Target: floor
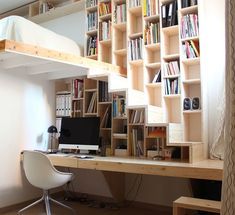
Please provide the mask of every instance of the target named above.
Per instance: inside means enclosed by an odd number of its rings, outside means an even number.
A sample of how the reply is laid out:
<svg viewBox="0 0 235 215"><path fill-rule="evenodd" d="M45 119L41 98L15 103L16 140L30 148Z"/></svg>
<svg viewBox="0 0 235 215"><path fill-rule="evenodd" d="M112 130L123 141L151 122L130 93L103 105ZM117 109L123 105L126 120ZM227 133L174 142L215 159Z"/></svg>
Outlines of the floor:
<svg viewBox="0 0 235 215"><path fill-rule="evenodd" d="M118 207L116 205L108 203L104 204L100 203L83 203L74 201L72 202L67 202L66 200L65 204L72 207L76 212L76 214L81 215L133 215L165 215L169 215L169 213L156 213L156 210L153 210L136 207L130 205ZM27 210L27 211L20 213L23 215L46 215L46 213L43 204L40 204L36 206ZM53 215L72 215L71 211L68 210L52 204L51 207L51 211ZM13 215L17 214L18 209L5 213L0 214L2 215Z"/></svg>

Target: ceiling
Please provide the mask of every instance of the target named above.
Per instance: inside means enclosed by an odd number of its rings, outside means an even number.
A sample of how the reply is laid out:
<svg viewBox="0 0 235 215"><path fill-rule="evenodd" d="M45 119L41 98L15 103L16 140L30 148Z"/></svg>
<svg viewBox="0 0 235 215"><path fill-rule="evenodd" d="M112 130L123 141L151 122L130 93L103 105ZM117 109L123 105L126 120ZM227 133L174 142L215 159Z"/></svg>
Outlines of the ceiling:
<svg viewBox="0 0 235 215"><path fill-rule="evenodd" d="M36 0L0 0L0 14L8 11L13 9L24 5L32 2Z"/></svg>

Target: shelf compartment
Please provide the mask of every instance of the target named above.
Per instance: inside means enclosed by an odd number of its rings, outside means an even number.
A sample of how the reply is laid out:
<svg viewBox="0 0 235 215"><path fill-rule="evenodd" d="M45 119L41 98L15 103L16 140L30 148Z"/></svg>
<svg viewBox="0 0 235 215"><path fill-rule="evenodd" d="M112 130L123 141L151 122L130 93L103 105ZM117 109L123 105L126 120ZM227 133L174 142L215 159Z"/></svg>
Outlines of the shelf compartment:
<svg viewBox="0 0 235 215"><path fill-rule="evenodd" d="M129 27L129 34L133 34L141 32L143 32L142 25L143 25L142 12L142 8L141 6L139 7L129 8L128 10L128 14L127 18L129 21L129 23L131 23Z"/></svg>
<svg viewBox="0 0 235 215"><path fill-rule="evenodd" d="M113 39L113 49L116 50L122 49L126 49L127 45L126 31L121 30L118 28L113 28L112 37L116 39Z"/></svg>
<svg viewBox="0 0 235 215"><path fill-rule="evenodd" d="M112 52L111 41L107 43L100 43L99 47L100 51L99 56L99 60L103 61L101 62L112 63Z"/></svg>
<svg viewBox="0 0 235 215"><path fill-rule="evenodd" d="M181 96L179 95L166 95L168 96L164 96L164 104L166 112L166 122L169 123L181 123Z"/></svg>
<svg viewBox="0 0 235 215"><path fill-rule="evenodd" d="M163 41L163 45L162 47L164 55L180 54L179 53L179 32L177 27L177 31L176 31L174 26L166 28L169 30L168 28L173 29L170 31L162 31L164 32L162 37L161 38L162 43Z"/></svg>
<svg viewBox="0 0 235 215"><path fill-rule="evenodd" d="M147 90L147 94L148 104L151 105L159 107L162 107L162 86L161 82L159 83L152 83L146 84Z"/></svg>
<svg viewBox="0 0 235 215"><path fill-rule="evenodd" d="M195 61L194 60L190 61L186 61L188 62L187 64L183 63L182 66L183 66L182 73L182 80L187 81L185 82L192 80L199 79L199 80L201 79L200 68L200 61L199 59Z"/></svg>
<svg viewBox="0 0 235 215"><path fill-rule="evenodd" d="M197 58L182 59L182 63L188 66L199 64L200 64L200 57L195 57Z"/></svg>
<svg viewBox="0 0 235 215"><path fill-rule="evenodd" d="M144 76L143 67L141 61L140 63L134 64L130 64L130 69L128 71L128 77L130 81L129 84L130 82L130 86L133 90L134 89L141 91L144 91L144 82L143 84Z"/></svg>
<svg viewBox="0 0 235 215"><path fill-rule="evenodd" d="M184 122L184 137L185 141L192 142L201 142L202 140L202 115L200 114L184 114L183 120Z"/></svg>
<svg viewBox="0 0 235 215"><path fill-rule="evenodd" d="M201 103L201 87L200 83L196 83L198 84L184 84L183 86L184 92L184 96L187 97L191 98L198 97L199 97Z"/></svg>
<svg viewBox="0 0 235 215"><path fill-rule="evenodd" d="M146 58L147 64L152 63L160 62L161 60L160 54L160 50L147 49L146 52Z"/></svg>

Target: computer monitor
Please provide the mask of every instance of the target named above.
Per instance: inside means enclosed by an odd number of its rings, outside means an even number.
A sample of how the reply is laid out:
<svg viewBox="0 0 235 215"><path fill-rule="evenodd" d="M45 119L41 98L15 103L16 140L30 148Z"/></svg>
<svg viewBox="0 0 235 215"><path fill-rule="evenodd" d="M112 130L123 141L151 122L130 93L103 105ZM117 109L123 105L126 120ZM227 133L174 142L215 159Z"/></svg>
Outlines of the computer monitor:
<svg viewBox="0 0 235 215"><path fill-rule="evenodd" d="M59 140L59 149L78 149L83 151L86 150L98 150L99 144L99 139L100 121L100 117L86 117L68 118L64 117L66 118L62 118L61 124L61 128Z"/></svg>

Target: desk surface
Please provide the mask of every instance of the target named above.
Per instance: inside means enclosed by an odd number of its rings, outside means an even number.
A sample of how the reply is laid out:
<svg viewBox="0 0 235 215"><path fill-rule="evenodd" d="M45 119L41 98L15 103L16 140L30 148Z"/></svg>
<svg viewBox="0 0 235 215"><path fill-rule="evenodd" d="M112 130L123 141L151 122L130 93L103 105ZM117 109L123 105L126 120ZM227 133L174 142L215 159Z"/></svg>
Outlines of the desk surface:
<svg viewBox="0 0 235 215"><path fill-rule="evenodd" d="M106 171L128 173L145 174L152 175L167 176L187 178L204 179L218 180L222 180L223 172L223 161L215 160L205 160L193 163L193 164L178 162L157 161L137 158L131 158L109 157L101 157L95 156L91 159L81 159L67 155L53 154L48 156L53 164L57 166L73 167L74 168L88 169Z"/></svg>

